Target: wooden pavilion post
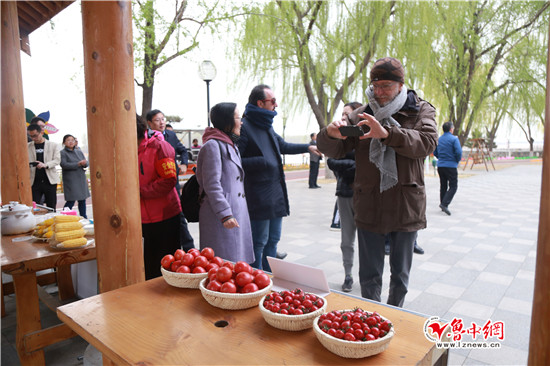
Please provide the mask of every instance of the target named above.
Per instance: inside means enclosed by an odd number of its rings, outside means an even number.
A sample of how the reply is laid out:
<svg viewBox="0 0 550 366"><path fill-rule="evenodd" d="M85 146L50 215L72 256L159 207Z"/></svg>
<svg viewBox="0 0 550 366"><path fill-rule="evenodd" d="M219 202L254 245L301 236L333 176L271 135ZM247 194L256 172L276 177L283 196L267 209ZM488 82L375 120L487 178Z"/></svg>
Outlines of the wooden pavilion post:
<svg viewBox="0 0 550 366"><path fill-rule="evenodd" d="M24 108L22 81L18 16L16 1L1 1L1 121L1 194L2 202L17 201L28 205L32 204L30 173L27 148L25 115Z"/></svg>
<svg viewBox="0 0 550 366"><path fill-rule="evenodd" d="M142 249L136 123L133 64L133 50L131 1L82 1L84 59L87 119L93 206L100 292L105 292L139 282L144 281L144 266Z"/></svg>
<svg viewBox="0 0 550 366"><path fill-rule="evenodd" d="M550 263L550 80L547 75L550 71L550 39L549 37L547 65L545 125L541 194L537 251L534 288L533 305L531 321L528 365L550 365L550 290L548 286L550 282L550 268L547 263Z"/></svg>

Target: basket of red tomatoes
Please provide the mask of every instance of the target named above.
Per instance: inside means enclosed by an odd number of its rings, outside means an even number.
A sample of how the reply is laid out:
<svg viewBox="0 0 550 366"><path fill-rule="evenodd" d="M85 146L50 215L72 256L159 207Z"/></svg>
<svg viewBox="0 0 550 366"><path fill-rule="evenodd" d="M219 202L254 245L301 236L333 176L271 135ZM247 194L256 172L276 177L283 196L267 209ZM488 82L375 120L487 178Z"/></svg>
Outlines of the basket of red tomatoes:
<svg viewBox="0 0 550 366"><path fill-rule="evenodd" d="M239 261L234 264L230 262L224 262L221 267L208 271L208 277L201 281L199 287L203 296L208 303L219 308L231 310L245 309L257 306L261 298L270 291L272 284L270 277L261 270L253 269L247 262Z"/></svg>
<svg viewBox="0 0 550 366"><path fill-rule="evenodd" d="M200 251L195 248L190 249L186 252L180 249L176 250L174 254L168 254L163 257L161 261L161 272L166 282L172 286L182 288L199 288L200 281L207 277L210 269L220 267L224 262L222 258L215 256L213 248L205 247Z"/></svg>
<svg viewBox="0 0 550 366"><path fill-rule="evenodd" d="M323 346L333 353L346 358L363 358L377 354L385 350L388 346L395 333L392 323L387 319L375 312L369 312L358 308L353 310L332 311L321 315L314 320L313 325L314 332Z"/></svg>
<svg viewBox="0 0 550 366"><path fill-rule="evenodd" d="M263 297L259 305L260 310L266 322L272 326L279 329L291 331L298 331L311 328L313 325L313 320L320 315L326 310L327 304L326 300L312 293L305 293L302 289L298 288L291 291L286 290L278 292L272 292Z"/></svg>

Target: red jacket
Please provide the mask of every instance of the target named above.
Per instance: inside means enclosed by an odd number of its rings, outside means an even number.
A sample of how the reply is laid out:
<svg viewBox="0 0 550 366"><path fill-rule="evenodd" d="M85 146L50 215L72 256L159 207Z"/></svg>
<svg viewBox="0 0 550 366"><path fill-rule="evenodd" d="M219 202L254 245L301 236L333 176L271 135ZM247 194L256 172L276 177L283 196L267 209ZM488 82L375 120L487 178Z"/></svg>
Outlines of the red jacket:
<svg viewBox="0 0 550 366"><path fill-rule="evenodd" d="M169 143L165 141L161 133L157 131L149 131L139 145L138 149L141 213L142 223L154 223L166 220L175 216L181 212L180 200L175 187L177 181L175 159L175 152L173 148Z"/></svg>

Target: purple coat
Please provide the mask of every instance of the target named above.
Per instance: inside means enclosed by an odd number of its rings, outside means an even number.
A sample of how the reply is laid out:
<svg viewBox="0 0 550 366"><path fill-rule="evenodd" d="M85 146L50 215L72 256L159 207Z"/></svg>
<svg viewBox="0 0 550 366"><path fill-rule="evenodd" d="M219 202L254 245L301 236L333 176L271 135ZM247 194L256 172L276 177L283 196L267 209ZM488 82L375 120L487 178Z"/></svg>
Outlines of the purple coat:
<svg viewBox="0 0 550 366"><path fill-rule="evenodd" d="M248 263L254 263L254 254L251 230L247 204L244 193L244 171L241 165L241 159L238 149L227 142L219 140L214 136L201 146L198 158L196 175L201 191L205 191L205 196L202 202L199 214L200 248L210 247L214 250L216 255L226 260L235 261L244 261ZM240 227L229 229L223 228L222 219L231 215L235 217ZM217 129L212 135L219 135Z"/></svg>

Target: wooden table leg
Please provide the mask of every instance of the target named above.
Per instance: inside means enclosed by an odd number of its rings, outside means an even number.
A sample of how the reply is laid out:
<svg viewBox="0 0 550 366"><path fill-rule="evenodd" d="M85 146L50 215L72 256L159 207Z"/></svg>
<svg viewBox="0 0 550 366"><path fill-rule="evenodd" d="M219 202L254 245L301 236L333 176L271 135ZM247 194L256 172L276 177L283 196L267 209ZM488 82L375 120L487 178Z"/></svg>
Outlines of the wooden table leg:
<svg viewBox="0 0 550 366"><path fill-rule="evenodd" d="M16 319L17 323L16 330L16 346L20 361L22 365L44 365L45 361L44 356L44 351L40 350L29 353L25 351L24 335L41 329L38 292L37 291L37 282L35 272L25 272L27 273L14 274L13 279L16 297Z"/></svg>
<svg viewBox="0 0 550 366"><path fill-rule="evenodd" d="M75 294L72 280L71 269L71 264L57 267L57 280L59 296L60 300L65 300L74 298Z"/></svg>
<svg viewBox="0 0 550 366"><path fill-rule="evenodd" d="M1 273L0 276L0 287L1 305L1 317L3 317L6 315L4 299L3 288L3 282L1 278Z"/></svg>

